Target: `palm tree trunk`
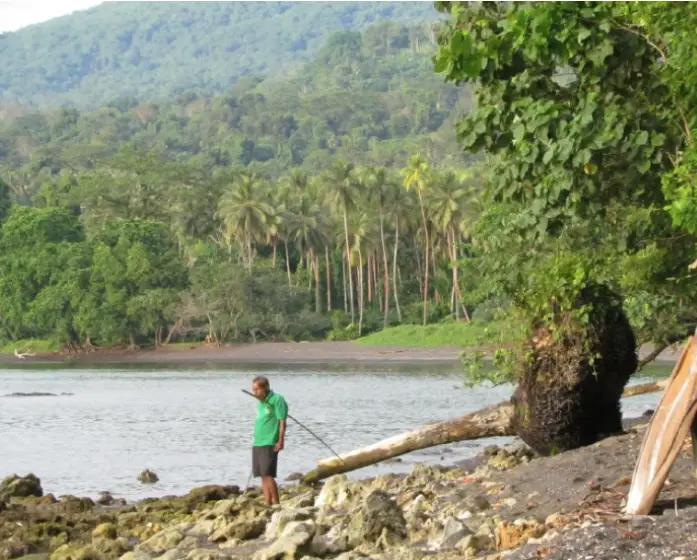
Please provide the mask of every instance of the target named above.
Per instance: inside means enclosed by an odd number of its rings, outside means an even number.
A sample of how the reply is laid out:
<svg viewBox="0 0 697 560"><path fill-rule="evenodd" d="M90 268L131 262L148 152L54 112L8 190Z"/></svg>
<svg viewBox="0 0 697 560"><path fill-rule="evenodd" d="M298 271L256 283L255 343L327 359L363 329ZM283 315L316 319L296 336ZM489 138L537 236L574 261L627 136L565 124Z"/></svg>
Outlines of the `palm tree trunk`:
<svg viewBox="0 0 697 560"><path fill-rule="evenodd" d="M344 255L341 259L342 265L342 281L343 291L344 309L345 313L348 313L347 285L346 270L346 260Z"/></svg>
<svg viewBox="0 0 697 560"><path fill-rule="evenodd" d="M423 325L425 326L427 322L428 310L428 298L429 276L429 260L430 243L427 220L421 192L419 190L419 198L423 223L424 228L425 244L424 275L423 304Z"/></svg>
<svg viewBox="0 0 697 560"><path fill-rule="evenodd" d="M414 237L413 241L415 252L416 261L417 269L417 280L419 285L419 289L422 294L423 292L423 279L421 263L420 248L416 237Z"/></svg>
<svg viewBox="0 0 697 560"><path fill-rule="evenodd" d="M459 304L462 308L463 313L466 322L470 322L470 318L465 305L463 301L459 284L459 269L456 264L453 269L454 273L454 278L456 298L456 310ZM455 239L455 232L453 232L453 253L454 261L457 261L458 257L458 252L457 245Z"/></svg>
<svg viewBox="0 0 697 560"><path fill-rule="evenodd" d="M451 312L454 310L456 321L459 321L459 308L457 294L458 274L456 262L455 263L457 257L455 243L455 235L454 231L451 227L447 234L448 248L451 260L452 274L452 283L453 281L451 297Z"/></svg>
<svg viewBox="0 0 697 560"><path fill-rule="evenodd" d="M330 311L332 310L331 299L331 274L329 254L329 250L327 245L325 243L325 255L326 277L326 288L327 306L327 310Z"/></svg>
<svg viewBox="0 0 697 560"><path fill-rule="evenodd" d="M380 211L380 231L384 273L384 309L383 328L386 328L388 320L390 289L389 268L388 270L387 253L384 231L384 212L381 204Z"/></svg>
<svg viewBox="0 0 697 560"><path fill-rule="evenodd" d="M291 274L289 256L288 245L287 241L284 240L285 253L286 267L289 287L292 287Z"/></svg>
<svg viewBox="0 0 697 560"><path fill-rule="evenodd" d="M380 275L380 271L379 269L377 251L373 260L373 280L375 283L375 293L378 299L378 308L381 312L384 308L385 309L382 305L382 295L379 289L380 285L380 281L377 279Z"/></svg>
<svg viewBox="0 0 697 560"><path fill-rule="evenodd" d="M372 260L371 255L368 255L367 262L367 277L368 301L371 304L373 299L372 294Z"/></svg>
<svg viewBox="0 0 697 560"><path fill-rule="evenodd" d="M363 265L362 252L359 245L358 249L359 261L358 274L358 278L360 287L359 298L359 318L358 333L361 337L362 329L363 316L364 304L364 288Z"/></svg>
<svg viewBox="0 0 697 560"><path fill-rule="evenodd" d="M272 268L276 269L275 268L276 266L277 254L277 245L274 239L273 245L272 264Z"/></svg>
<svg viewBox="0 0 697 560"><path fill-rule="evenodd" d="M354 298L354 294L352 272L350 262L351 262L350 255L350 247L348 229L347 211L344 209L343 215L345 239L347 264L349 269L348 279L349 281L349 298L351 317L351 323L353 324L355 321Z"/></svg>
<svg viewBox="0 0 697 560"><path fill-rule="evenodd" d="M401 323L402 319L398 296L397 275L397 261L398 257L399 237L399 220L396 220L395 229L395 240L393 256L393 269L392 276L394 292L395 304L399 322Z"/></svg>
<svg viewBox="0 0 697 560"><path fill-rule="evenodd" d="M314 275L315 281L315 313L321 313L321 298L320 281L319 260L317 255L314 249L311 249L310 253L313 260Z"/></svg>

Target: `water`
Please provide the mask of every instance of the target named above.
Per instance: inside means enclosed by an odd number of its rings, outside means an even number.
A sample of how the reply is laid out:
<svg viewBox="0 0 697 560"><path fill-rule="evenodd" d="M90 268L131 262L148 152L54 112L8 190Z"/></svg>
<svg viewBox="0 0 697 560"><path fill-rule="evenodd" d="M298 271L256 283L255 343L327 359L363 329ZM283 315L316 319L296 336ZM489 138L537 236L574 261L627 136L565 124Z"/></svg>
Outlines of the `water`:
<svg viewBox="0 0 697 560"><path fill-rule="evenodd" d="M0 475L36 473L46 492L96 497L103 489L130 500L185 492L205 484L247 484L250 471L250 445L256 402L244 393L259 368L221 369L117 367L99 368L45 366L0 369L0 396L12 393L50 392L59 396L0 398ZM420 366L329 368L264 369L274 388L289 401L290 413L320 436L340 454L428 423L457 416L511 397L512 387L462 389L460 371L454 367ZM450 464L476 454L484 444L508 442L506 437L423 450L403 457L403 462L364 468L349 476L370 476L378 473L410 470L415 462ZM290 420L286 444L279 463L280 480L292 472L305 472L332 453ZM629 398L622 407L625 417L637 416L657 404L658 393ZM161 481L153 485L143 485L135 479L145 467L156 471ZM655 367L647 373L652 377L665 375L671 367Z"/></svg>

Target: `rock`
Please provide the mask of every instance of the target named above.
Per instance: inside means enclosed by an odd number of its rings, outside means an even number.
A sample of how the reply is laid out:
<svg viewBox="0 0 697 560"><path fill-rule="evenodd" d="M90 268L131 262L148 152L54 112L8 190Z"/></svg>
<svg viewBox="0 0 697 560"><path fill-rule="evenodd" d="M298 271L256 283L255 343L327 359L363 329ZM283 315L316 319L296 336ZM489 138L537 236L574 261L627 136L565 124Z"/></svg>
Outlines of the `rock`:
<svg viewBox="0 0 697 560"><path fill-rule="evenodd" d="M182 560L186 557L186 553L182 550L178 548L173 549L169 550L162 555L158 557L158 560Z"/></svg>
<svg viewBox="0 0 697 560"><path fill-rule="evenodd" d="M299 527L292 535L282 537L273 542L270 546L258 551L253 555L252 560L279 560L292 559L297 557L301 554L300 550L309 543L312 537L312 532L302 532Z"/></svg>
<svg viewBox="0 0 697 560"><path fill-rule="evenodd" d="M101 538L114 540L118 537L118 533L117 526L112 523L102 523L93 530L91 535L93 539L99 539Z"/></svg>
<svg viewBox="0 0 697 560"><path fill-rule="evenodd" d="M401 541L407 536L406 520L401 509L386 492L379 490L374 490L365 499L359 511L352 516L349 523L348 532L349 545L354 547L364 542L378 544L382 546L388 546Z"/></svg>
<svg viewBox="0 0 697 560"><path fill-rule="evenodd" d="M294 481L301 480L303 476L303 474L298 472L294 472L292 473L286 477L285 481L289 482Z"/></svg>
<svg viewBox="0 0 697 560"><path fill-rule="evenodd" d="M472 513L476 513L485 511L491 508L491 505L488 499L482 495L471 495L466 497L463 501L458 504L458 508L461 513L466 511Z"/></svg>
<svg viewBox="0 0 697 560"><path fill-rule="evenodd" d="M138 475L138 480L144 484L154 484L160 479L154 472L149 469L146 469Z"/></svg>
<svg viewBox="0 0 697 560"><path fill-rule="evenodd" d="M500 550L504 550L512 548L517 548L525 544L531 538L540 538L546 531L545 526L534 519L518 519L511 523L504 521L498 524L495 531L496 547Z"/></svg>
<svg viewBox="0 0 697 560"><path fill-rule="evenodd" d="M283 532L285 526L294 521L303 521L311 518L312 514L312 511L308 509L295 509L285 508L273 513L270 521L266 527L265 534L266 539L271 540L279 537Z"/></svg>
<svg viewBox="0 0 697 560"><path fill-rule="evenodd" d="M157 555L161 554L168 550L177 546L184 538L177 528L167 528L157 533L139 545L139 549L147 552L151 552Z"/></svg>
<svg viewBox="0 0 697 560"><path fill-rule="evenodd" d="M16 538L13 537L0 543L0 558L4 559L11 558L17 558L28 555L31 552L27 544Z"/></svg>
<svg viewBox="0 0 697 560"><path fill-rule="evenodd" d="M286 500L285 504L287 508L294 509L300 509L314 506L316 497L316 492L310 491L302 494L293 498Z"/></svg>
<svg viewBox="0 0 697 560"><path fill-rule="evenodd" d="M456 519L450 516L445 522L442 535L439 544L439 548L444 549L455 548L458 543L466 536L472 533L472 532Z"/></svg>
<svg viewBox="0 0 697 560"><path fill-rule="evenodd" d="M120 560L151 560L152 557L144 551L136 550L133 551L129 552L120 557Z"/></svg>
<svg viewBox="0 0 697 560"><path fill-rule="evenodd" d="M335 508L339 506L346 505L356 500L362 493L362 487L357 483L349 480L346 475L334 475L327 480L315 502L315 507L328 508Z"/></svg>
<svg viewBox="0 0 697 560"><path fill-rule="evenodd" d="M24 498L32 496L39 497L43 497L43 491L40 483L40 479L31 473L23 477L14 474L4 479L0 484L0 501L8 501L12 498Z"/></svg>
<svg viewBox="0 0 697 560"><path fill-rule="evenodd" d="M342 529L340 525L333 525L329 531L325 535L316 534L313 539L310 545L310 552L315 555L322 557L339 554L345 552L348 548L348 537Z"/></svg>
<svg viewBox="0 0 697 560"><path fill-rule="evenodd" d="M92 510L95 505L91 499L86 497L80 498L70 495L60 496L60 498L53 507L54 511L66 514L86 513Z"/></svg>
<svg viewBox="0 0 697 560"><path fill-rule="evenodd" d="M565 527L567 525L572 522L573 518L567 515L559 513L555 513L548 516L545 521L545 524L553 528Z"/></svg>
<svg viewBox="0 0 697 560"><path fill-rule="evenodd" d="M210 536L210 540L217 543L233 540L248 540L257 538L264 534L266 526L266 520L262 518L261 519L237 521L232 522L216 531Z"/></svg>
<svg viewBox="0 0 697 560"><path fill-rule="evenodd" d="M205 486L193 489L183 497L183 501L190 506L197 506L197 505L209 502L216 502L221 500L225 500L233 496L238 496L240 492L239 486L233 485L228 486L212 485Z"/></svg>
<svg viewBox="0 0 697 560"><path fill-rule="evenodd" d="M110 558L117 558L132 550L133 546L126 539L122 538L111 539L105 538L97 538L92 540L91 546L93 550L105 557Z"/></svg>
<svg viewBox="0 0 697 560"><path fill-rule="evenodd" d="M150 484L155 483L160 479L154 472L149 469L145 469L139 474L137 478L140 482Z"/></svg>
<svg viewBox="0 0 697 560"><path fill-rule="evenodd" d="M111 505L114 503L114 499L110 492L106 491L102 492L101 491L96 502L97 504L107 506Z"/></svg>
<svg viewBox="0 0 697 560"><path fill-rule="evenodd" d="M456 548L465 553L465 557L468 558L476 555L482 552L490 550L493 546L494 542L490 536L478 534L471 535L467 535L457 543Z"/></svg>
<svg viewBox="0 0 697 560"><path fill-rule="evenodd" d="M218 550L212 549L197 548L192 550L187 554L186 559L189 560L221 560L228 557L225 554Z"/></svg>

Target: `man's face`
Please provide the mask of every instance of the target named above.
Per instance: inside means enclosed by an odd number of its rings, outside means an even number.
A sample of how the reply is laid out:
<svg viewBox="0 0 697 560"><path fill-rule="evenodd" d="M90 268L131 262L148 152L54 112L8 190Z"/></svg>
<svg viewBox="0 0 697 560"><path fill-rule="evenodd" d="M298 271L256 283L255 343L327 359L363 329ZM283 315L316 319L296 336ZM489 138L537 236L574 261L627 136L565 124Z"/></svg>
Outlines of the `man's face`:
<svg viewBox="0 0 697 560"><path fill-rule="evenodd" d="M267 395L266 391L260 383L253 383L252 385L252 389L253 393L256 397L261 399L265 399Z"/></svg>

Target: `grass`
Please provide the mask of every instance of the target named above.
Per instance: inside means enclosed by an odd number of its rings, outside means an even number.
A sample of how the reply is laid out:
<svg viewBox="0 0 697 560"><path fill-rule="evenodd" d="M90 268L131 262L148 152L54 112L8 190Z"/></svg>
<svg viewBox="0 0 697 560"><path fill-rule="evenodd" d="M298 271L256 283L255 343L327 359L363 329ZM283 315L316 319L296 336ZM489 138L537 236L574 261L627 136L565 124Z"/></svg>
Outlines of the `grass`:
<svg viewBox="0 0 697 560"><path fill-rule="evenodd" d="M418 325L404 325L388 328L361 338L356 341L361 344L372 345L398 346L426 348L453 345L463 347L469 347L488 344L500 344L515 341L515 329L504 321L476 322L464 323L448 322L424 326Z"/></svg>
<svg viewBox="0 0 697 560"><path fill-rule="evenodd" d="M60 350L61 345L54 340L48 339L21 339L23 340L11 341L4 345L0 350L1 353L14 353L15 349L21 352L28 351L36 353L52 352Z"/></svg>

